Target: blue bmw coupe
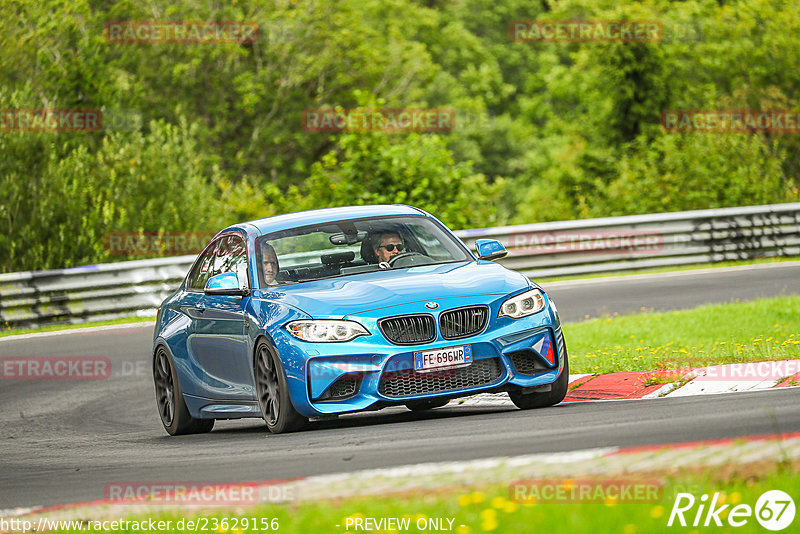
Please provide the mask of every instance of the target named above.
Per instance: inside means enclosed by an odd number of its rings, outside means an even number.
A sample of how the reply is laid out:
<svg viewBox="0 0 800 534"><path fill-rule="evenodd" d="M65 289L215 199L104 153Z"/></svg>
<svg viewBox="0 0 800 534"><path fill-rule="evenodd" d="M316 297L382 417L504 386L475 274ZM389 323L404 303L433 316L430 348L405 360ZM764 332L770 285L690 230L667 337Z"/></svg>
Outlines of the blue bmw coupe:
<svg viewBox="0 0 800 534"><path fill-rule="evenodd" d="M414 411L441 407L453 398L484 392L507 392L516 406L525 409L555 405L565 397L568 383L568 356L555 304L541 288L522 275L491 261L507 254L501 242L478 239L476 255L436 218L417 208L400 205L331 208L277 216L230 226L216 235L197 258L180 287L160 306L154 334L153 369L157 406L165 429L172 435L211 431L215 420L261 416L274 434L302 429L311 419L402 404Z"/></svg>

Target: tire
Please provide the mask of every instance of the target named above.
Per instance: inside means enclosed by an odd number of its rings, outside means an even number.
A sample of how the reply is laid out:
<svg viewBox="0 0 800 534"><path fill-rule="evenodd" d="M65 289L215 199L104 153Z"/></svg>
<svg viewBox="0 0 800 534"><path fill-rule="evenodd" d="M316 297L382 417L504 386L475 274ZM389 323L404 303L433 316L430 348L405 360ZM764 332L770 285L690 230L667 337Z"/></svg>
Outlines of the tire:
<svg viewBox="0 0 800 534"><path fill-rule="evenodd" d="M561 373L552 386L551 390L545 392L524 394L522 390L509 392L509 396L512 402L520 409L531 409L552 406L561 402L566 395L569 383L569 371L568 356L565 349L564 360L564 365Z"/></svg>
<svg viewBox="0 0 800 534"><path fill-rule="evenodd" d="M308 424L308 419L299 414L292 405L288 390L287 380L277 352L269 343L262 339L256 347L254 371L258 400L262 415L270 432L277 434L297 431L302 429Z"/></svg>
<svg viewBox="0 0 800 534"><path fill-rule="evenodd" d="M437 408L442 407L449 403L450 399L434 399L432 400L428 400L411 402L404 404L408 409L415 412L424 411Z"/></svg>
<svg viewBox="0 0 800 534"><path fill-rule="evenodd" d="M172 359L164 347L160 345L153 360L153 373L157 406L162 424L167 432L172 436L199 433L205 433L211 431L215 423L215 419L196 419L190 415L183 396Z"/></svg>

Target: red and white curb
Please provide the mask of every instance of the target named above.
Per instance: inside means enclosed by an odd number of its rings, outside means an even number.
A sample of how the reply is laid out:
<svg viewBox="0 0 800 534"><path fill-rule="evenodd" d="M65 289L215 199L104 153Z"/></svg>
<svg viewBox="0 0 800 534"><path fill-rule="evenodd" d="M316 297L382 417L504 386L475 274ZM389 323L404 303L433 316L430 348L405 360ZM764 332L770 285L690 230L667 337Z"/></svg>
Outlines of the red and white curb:
<svg viewBox="0 0 800 534"><path fill-rule="evenodd" d="M688 396L762 390L800 385L800 359L741 363L672 370L620 372L599 375L569 374L569 391L563 402L645 399ZM482 406L514 406L507 395L503 394L481 394L451 401L449 405Z"/></svg>
<svg viewBox="0 0 800 534"><path fill-rule="evenodd" d="M474 486L477 480L482 484L527 480L585 477L631 476L637 473L651 473L664 470L673 472L680 467L692 468L763 462L782 462L800 459L800 432L795 433L636 447L605 447L557 453L546 453L507 457L497 457L468 461L429 463L285 480L240 483L258 488L258 497L245 505L233 506L229 503L221 508L234 508L241 514L247 506L254 504L311 501L383 494L393 494L446 487ZM124 501L100 500L53 507L0 510L0 518L24 518L34 522L45 516L52 521L88 517L93 520L159 513L173 509L182 511L216 509L221 507L189 505L174 500L168 503L152 503L140 499Z"/></svg>

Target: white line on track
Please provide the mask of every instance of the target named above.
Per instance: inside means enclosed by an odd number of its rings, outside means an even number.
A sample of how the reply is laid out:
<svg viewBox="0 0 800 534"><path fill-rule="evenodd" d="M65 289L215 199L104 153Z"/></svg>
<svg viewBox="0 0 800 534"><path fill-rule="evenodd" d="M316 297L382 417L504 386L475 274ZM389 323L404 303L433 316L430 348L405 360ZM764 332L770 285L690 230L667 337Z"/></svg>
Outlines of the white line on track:
<svg viewBox="0 0 800 534"><path fill-rule="evenodd" d="M669 278L697 275L714 274L732 272L794 267L795 268L800 267L800 261L794 261L790 262L783 262L740 266L708 268L671 272L652 273L636 274L562 281L548 282L544 281L539 284L546 289L550 288L589 285L595 285L620 282Z"/></svg>
<svg viewBox="0 0 800 534"><path fill-rule="evenodd" d="M64 335L69 334L82 334L112 330L136 328L153 328L156 322L142 321L141 322L127 323L112 325L65 329L46 332L32 333L0 337L0 342L7 341L12 341Z"/></svg>

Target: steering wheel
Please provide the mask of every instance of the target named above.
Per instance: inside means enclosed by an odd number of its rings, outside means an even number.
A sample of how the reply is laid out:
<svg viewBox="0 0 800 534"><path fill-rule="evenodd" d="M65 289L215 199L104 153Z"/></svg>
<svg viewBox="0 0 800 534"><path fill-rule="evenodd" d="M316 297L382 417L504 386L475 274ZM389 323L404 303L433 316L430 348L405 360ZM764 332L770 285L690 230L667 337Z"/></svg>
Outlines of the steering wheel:
<svg viewBox="0 0 800 534"><path fill-rule="evenodd" d="M431 261L429 257L421 253L413 251L409 251L394 256L390 258L388 263L390 267L406 267L428 263L425 260ZM416 260L424 258L422 262Z"/></svg>

